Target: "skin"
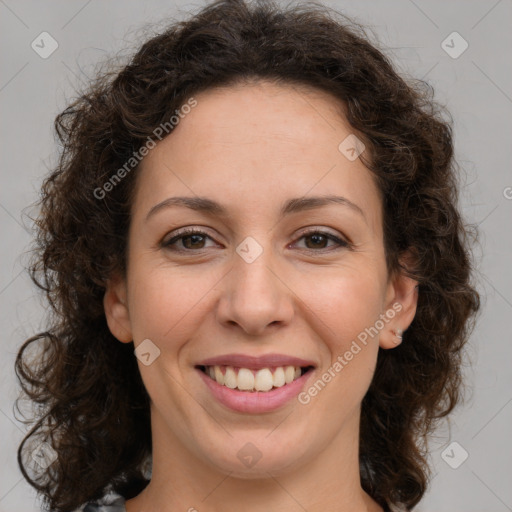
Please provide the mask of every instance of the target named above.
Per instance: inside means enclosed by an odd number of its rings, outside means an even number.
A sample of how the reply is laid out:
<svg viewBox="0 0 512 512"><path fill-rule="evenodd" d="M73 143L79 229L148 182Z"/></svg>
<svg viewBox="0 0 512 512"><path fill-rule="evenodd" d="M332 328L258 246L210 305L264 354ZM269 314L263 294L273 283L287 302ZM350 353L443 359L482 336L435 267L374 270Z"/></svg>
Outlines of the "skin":
<svg viewBox="0 0 512 512"><path fill-rule="evenodd" d="M417 301L416 282L404 276L387 273L383 238L382 199L371 174L359 158L351 162L337 147L353 130L340 113L339 102L322 91L261 82L210 90L195 96L197 104L168 137L157 143L140 165L129 235L127 276L111 276L103 302L110 330L120 342L138 344L149 338L161 353L149 366L137 362L152 403L153 475L147 489L126 503L127 512L163 512L195 510L202 512L269 511L382 511L381 507L361 489L358 458L360 406L374 373L379 347L389 350L397 346L396 328L405 330L414 318ZM353 340L397 302L402 308L306 406L294 399L275 412L256 415L231 411L214 399L193 367L205 358L234 352L255 355L282 353L314 361L317 367L307 385L311 386L350 346ZM223 204L230 213L226 218L181 207L162 208L145 220L151 207L172 196L204 196ZM279 217L280 207L287 199L331 194L342 196L359 206L363 214L345 205L334 204ZM261 255L249 264L235 250L250 235L264 249ZM161 247L182 227L195 227L207 233L202 239L180 239L171 247ZM262 455L250 469L241 463L236 453L250 441ZM351 243L348 248L327 239L301 236L305 227L323 230Z"/></svg>

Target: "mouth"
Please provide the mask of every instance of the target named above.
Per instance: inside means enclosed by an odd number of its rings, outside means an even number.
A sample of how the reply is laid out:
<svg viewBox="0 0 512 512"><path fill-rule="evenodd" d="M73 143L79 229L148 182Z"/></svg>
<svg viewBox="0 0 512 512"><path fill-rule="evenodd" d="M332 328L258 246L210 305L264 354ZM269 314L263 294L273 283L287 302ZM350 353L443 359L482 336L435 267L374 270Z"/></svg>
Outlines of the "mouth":
<svg viewBox="0 0 512 512"><path fill-rule="evenodd" d="M196 365L196 368L202 372L210 379L215 382L220 386L239 391L250 393L262 392L264 393L288 386L305 375L314 370L314 365L302 366L295 366L291 365L281 366L268 366L260 368L251 368L237 367L225 365Z"/></svg>

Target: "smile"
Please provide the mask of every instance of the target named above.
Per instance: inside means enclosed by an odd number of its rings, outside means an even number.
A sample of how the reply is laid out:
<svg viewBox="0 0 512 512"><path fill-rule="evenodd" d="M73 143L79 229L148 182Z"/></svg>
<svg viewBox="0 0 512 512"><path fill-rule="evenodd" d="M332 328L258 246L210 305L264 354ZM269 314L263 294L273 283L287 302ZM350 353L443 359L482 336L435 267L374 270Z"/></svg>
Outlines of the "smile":
<svg viewBox="0 0 512 512"><path fill-rule="evenodd" d="M231 366L212 365L208 366L203 365L197 367L203 372L220 385L232 389L248 392L267 392L287 385L298 379L303 375L313 368L312 366L304 367L290 365L264 368L259 369L239 368Z"/></svg>

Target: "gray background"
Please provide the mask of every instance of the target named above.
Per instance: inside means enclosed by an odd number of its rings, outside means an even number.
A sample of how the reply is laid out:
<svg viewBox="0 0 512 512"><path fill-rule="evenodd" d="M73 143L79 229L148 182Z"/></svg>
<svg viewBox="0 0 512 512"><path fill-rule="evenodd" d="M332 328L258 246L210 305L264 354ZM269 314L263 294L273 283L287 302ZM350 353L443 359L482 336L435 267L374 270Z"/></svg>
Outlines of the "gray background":
<svg viewBox="0 0 512 512"><path fill-rule="evenodd" d="M401 72L428 81L435 89L437 99L448 107L455 120L456 157L467 176L461 194L463 212L468 222L478 223L481 230L478 269L478 286L484 297L483 310L467 351L472 364L465 369L469 386L466 403L433 436L430 445L434 476L429 492L417 512L498 512L512 510L510 427L512 423L512 394L510 365L512 350L509 320L512 314L511 229L512 209L511 138L512 112L512 74L510 65L512 5L510 0L433 1L419 0L340 0L326 2L372 28ZM1 73L0 78L1 135L2 159L0 174L0 330L2 334L0 360L0 464L0 512L39 510L33 489L23 480L16 463L16 449L26 429L13 415L13 402L18 394L13 365L18 346L27 338L43 328L43 306L23 267L30 238L30 223L21 214L36 199L42 178L55 161L56 151L53 134L53 117L64 107L75 86L89 79L97 62L112 54L131 52L152 22L164 27L167 18L184 17L188 9L197 10L203 2L137 1L28 1L0 0ZM43 30L49 32L60 46L51 56L44 60L30 46ZM457 58L449 57L440 44L455 30L469 43L468 49ZM461 462L462 448L469 456L456 470L449 466ZM447 39L455 51L461 48L460 41Z"/></svg>

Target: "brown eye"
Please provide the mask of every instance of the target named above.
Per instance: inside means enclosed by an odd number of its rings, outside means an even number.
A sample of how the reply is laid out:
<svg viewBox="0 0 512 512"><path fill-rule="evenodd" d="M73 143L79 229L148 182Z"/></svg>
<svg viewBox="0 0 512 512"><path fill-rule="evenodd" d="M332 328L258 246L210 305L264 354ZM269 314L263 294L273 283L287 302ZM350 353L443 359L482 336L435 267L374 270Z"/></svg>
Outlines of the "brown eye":
<svg viewBox="0 0 512 512"><path fill-rule="evenodd" d="M181 237L182 242L184 247L188 249L200 249L204 247L197 245L201 245L201 241L204 245L204 237L201 235L195 234L191 234L193 235L189 235Z"/></svg>
<svg viewBox="0 0 512 512"><path fill-rule="evenodd" d="M186 229L179 232L167 241L162 241L162 247L169 249L176 252L189 252L200 251L209 247L205 246L207 239L214 240L203 231L192 229ZM306 240L304 249L309 251L316 252L335 249L343 247L350 248L350 243L328 232L319 230L312 230L302 234L298 240L302 239ZM334 248L328 246L329 242L334 242Z"/></svg>
<svg viewBox="0 0 512 512"><path fill-rule="evenodd" d="M201 231L192 229L183 230L167 241L162 241L162 246L171 250L179 252L201 250L206 248L205 245L206 239L212 239L207 234ZM181 248L179 243L181 240ZM177 246L176 248L172 246Z"/></svg>
<svg viewBox="0 0 512 512"><path fill-rule="evenodd" d="M303 237L307 240L307 239L311 240L311 248L306 242L306 246L311 249L318 249L318 248L322 249L329 240L326 236L321 234L316 233L314 234Z"/></svg>
<svg viewBox="0 0 512 512"><path fill-rule="evenodd" d="M330 241L334 242L338 247L350 247L350 244L346 241L328 232L324 231L317 230L313 230L302 234L299 239L310 240L305 243L307 250L313 251L324 250L328 248L327 244Z"/></svg>

